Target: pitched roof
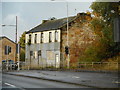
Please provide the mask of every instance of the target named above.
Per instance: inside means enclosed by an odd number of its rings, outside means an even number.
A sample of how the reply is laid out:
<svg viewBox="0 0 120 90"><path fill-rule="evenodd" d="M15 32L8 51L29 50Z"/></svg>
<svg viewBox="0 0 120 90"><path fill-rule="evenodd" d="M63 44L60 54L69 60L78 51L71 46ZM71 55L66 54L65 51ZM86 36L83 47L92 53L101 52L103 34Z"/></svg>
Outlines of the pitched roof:
<svg viewBox="0 0 120 90"><path fill-rule="evenodd" d="M4 36L0 36L0 40L7 37Z"/></svg>
<svg viewBox="0 0 120 90"><path fill-rule="evenodd" d="M16 43L7 37L5 36L1 36L0 39L1 40L5 38L12 42L16 44Z"/></svg>
<svg viewBox="0 0 120 90"><path fill-rule="evenodd" d="M26 33L31 33L44 31L51 30L55 30L59 29L63 26L67 24L67 18L64 18L60 19L50 20L35 27ZM73 17L69 17L68 20L69 23L76 19L76 16L71 16Z"/></svg>

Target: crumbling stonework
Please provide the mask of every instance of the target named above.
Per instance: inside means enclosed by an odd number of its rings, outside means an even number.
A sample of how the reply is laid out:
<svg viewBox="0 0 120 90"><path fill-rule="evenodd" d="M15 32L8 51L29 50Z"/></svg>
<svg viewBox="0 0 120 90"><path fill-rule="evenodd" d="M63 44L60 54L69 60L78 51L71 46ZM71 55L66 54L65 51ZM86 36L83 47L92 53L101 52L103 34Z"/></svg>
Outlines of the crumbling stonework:
<svg viewBox="0 0 120 90"><path fill-rule="evenodd" d="M79 58L83 53L83 52L95 39L95 35L93 31L91 30L90 26L90 22L92 19L90 15L84 14L81 15L80 13L80 15L78 14L76 19L72 22L69 25L68 35L69 37L69 48L70 52L69 50L70 54L69 52L70 56L70 63L71 67L77 66L78 60L79 62ZM61 36L61 48L62 58L61 62L62 61L61 63L63 64L63 62L65 67L67 64L67 55L65 53L65 46L67 46L67 32L65 27L61 28L64 29L60 31L62 31Z"/></svg>

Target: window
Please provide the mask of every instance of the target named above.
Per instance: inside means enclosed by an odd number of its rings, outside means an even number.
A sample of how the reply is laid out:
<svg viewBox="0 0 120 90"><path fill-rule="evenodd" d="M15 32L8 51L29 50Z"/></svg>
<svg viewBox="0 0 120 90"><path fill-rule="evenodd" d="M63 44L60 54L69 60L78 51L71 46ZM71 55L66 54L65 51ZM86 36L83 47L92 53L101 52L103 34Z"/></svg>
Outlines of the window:
<svg viewBox="0 0 120 90"><path fill-rule="evenodd" d="M33 56L33 51L30 51L30 56Z"/></svg>
<svg viewBox="0 0 120 90"><path fill-rule="evenodd" d="M11 53L11 47L9 46L5 46L5 55L9 55L7 54Z"/></svg>
<svg viewBox="0 0 120 90"><path fill-rule="evenodd" d="M47 57L47 60L54 60L54 51L46 51L47 55L46 59Z"/></svg>
<svg viewBox="0 0 120 90"><path fill-rule="evenodd" d="M31 43L31 35L29 35L29 38L27 43L28 43L29 46Z"/></svg>
<svg viewBox="0 0 120 90"><path fill-rule="evenodd" d="M37 43L37 34L35 34L34 44L35 43Z"/></svg>
<svg viewBox="0 0 120 90"><path fill-rule="evenodd" d="M52 42L52 32L49 32L49 42Z"/></svg>
<svg viewBox="0 0 120 90"><path fill-rule="evenodd" d="M37 58L37 54L38 55L36 50L34 53L34 58Z"/></svg>
<svg viewBox="0 0 120 90"><path fill-rule="evenodd" d="M38 51L38 56L41 56L41 50Z"/></svg>
<svg viewBox="0 0 120 90"><path fill-rule="evenodd" d="M29 40L31 40L31 35L29 35Z"/></svg>
<svg viewBox="0 0 120 90"><path fill-rule="evenodd" d="M59 41L58 40L58 33L59 32L55 31L55 42Z"/></svg>
<svg viewBox="0 0 120 90"><path fill-rule="evenodd" d="M9 45L8 50L8 52L11 53L11 47Z"/></svg>
<svg viewBox="0 0 120 90"><path fill-rule="evenodd" d="M43 43L44 37L43 38L43 33L41 33L41 43Z"/></svg>
<svg viewBox="0 0 120 90"><path fill-rule="evenodd" d="M59 55L57 53L55 56L55 67L58 68L59 66Z"/></svg>
<svg viewBox="0 0 120 90"><path fill-rule="evenodd" d="M5 55L8 55L8 46L5 46Z"/></svg>

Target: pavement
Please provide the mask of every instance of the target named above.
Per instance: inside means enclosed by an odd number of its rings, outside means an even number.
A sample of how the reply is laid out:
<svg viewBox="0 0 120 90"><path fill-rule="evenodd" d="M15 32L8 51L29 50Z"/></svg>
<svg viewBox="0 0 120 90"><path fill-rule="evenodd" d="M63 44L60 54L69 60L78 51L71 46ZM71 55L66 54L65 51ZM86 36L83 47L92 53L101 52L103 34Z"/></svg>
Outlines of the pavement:
<svg viewBox="0 0 120 90"><path fill-rule="evenodd" d="M45 70L47 71L39 70L27 70L23 71L16 71L6 72L6 74L9 74L14 75L27 77L40 79L53 81L67 83L72 84L81 85L89 87L98 88L119 88L119 86L120 80L119 82L118 78L119 80L118 75L117 73L106 73L90 72L83 72L67 71L49 71Z"/></svg>

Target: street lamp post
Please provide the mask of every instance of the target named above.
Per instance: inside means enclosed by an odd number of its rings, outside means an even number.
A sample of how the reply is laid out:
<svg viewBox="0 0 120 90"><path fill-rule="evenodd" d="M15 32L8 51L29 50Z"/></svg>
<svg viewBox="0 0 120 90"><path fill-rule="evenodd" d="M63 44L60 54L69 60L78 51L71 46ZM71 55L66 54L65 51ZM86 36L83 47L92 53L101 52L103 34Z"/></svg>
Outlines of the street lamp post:
<svg viewBox="0 0 120 90"><path fill-rule="evenodd" d="M67 43L66 43L67 46L69 51L69 23L68 23L69 17L68 17L68 1L67 0L64 0L66 2L66 7L67 7ZM70 54L69 53L67 54L67 68L69 69L70 66L69 63L70 63ZM51 0L51 1L56 1L56 0ZM68 52L70 52L68 51Z"/></svg>
<svg viewBox="0 0 120 90"><path fill-rule="evenodd" d="M67 41L68 51L69 53L67 55L68 59L67 60L67 67L69 70L70 64L69 66L70 60L70 56L69 52L70 54L69 49L69 28L68 17L69 19L68 14L68 2L66 0L67 8Z"/></svg>
<svg viewBox="0 0 120 90"><path fill-rule="evenodd" d="M16 37L15 41L17 44L17 15L16 18L16 25L2 25L3 27L8 26L15 26L16 28Z"/></svg>
<svg viewBox="0 0 120 90"><path fill-rule="evenodd" d="M3 27L8 26L15 26L16 28L15 39L15 43L18 45L15 47L18 47L17 50L18 48L18 59L17 57L18 65L18 71L20 68L19 67L19 44L16 43L18 43L17 40L17 15L16 17L16 24L14 25L2 25ZM16 54L17 54L17 53L16 52Z"/></svg>
<svg viewBox="0 0 120 90"><path fill-rule="evenodd" d="M15 41L17 44L17 15L16 18L16 41Z"/></svg>

